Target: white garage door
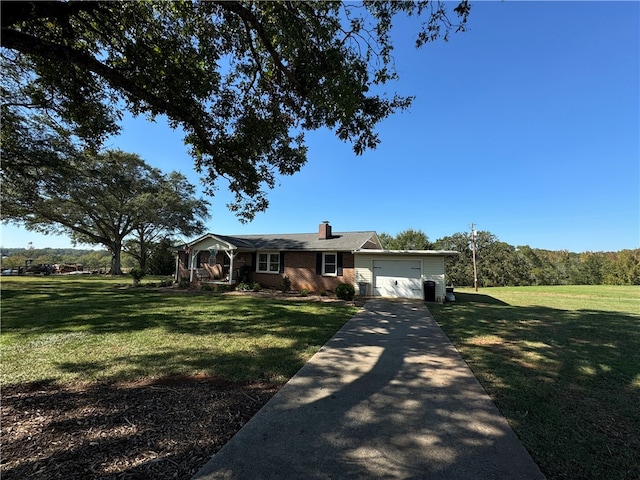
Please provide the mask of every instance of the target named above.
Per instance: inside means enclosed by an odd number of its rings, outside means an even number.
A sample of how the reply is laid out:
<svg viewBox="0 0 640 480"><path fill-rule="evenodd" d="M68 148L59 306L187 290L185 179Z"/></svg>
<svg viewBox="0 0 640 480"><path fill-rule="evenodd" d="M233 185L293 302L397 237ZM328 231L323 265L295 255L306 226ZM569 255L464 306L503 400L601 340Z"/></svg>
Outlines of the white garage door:
<svg viewBox="0 0 640 480"><path fill-rule="evenodd" d="M407 298L422 298L421 264L420 260L374 260L373 264L374 270L374 295L377 296Z"/></svg>

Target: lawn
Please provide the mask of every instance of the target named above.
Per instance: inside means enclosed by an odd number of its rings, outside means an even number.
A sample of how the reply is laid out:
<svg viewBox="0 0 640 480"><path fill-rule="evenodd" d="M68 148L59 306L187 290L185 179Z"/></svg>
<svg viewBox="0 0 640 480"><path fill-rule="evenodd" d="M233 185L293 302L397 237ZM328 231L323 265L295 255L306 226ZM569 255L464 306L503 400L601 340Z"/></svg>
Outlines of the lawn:
<svg viewBox="0 0 640 480"><path fill-rule="evenodd" d="M316 302L303 299L286 300L217 294L210 292L163 291L149 287L131 288L131 281L125 278L51 276L47 277L2 277L2 324L0 377L2 385L42 381L53 381L63 383L130 380L179 375L196 375L217 376L233 381L264 381L284 383L355 313L356 308L339 303Z"/></svg>
<svg viewBox="0 0 640 480"><path fill-rule="evenodd" d="M456 290L456 303L428 307L549 479L640 479L640 313L640 287L596 286L553 286L480 289L477 293L470 289Z"/></svg>

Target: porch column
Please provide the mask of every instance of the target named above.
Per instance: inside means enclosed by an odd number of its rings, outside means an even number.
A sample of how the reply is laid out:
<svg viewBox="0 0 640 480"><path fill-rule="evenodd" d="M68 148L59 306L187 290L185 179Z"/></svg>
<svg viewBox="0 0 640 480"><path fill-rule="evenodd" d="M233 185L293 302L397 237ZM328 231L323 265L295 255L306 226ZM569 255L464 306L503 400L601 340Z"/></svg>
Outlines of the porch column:
<svg viewBox="0 0 640 480"><path fill-rule="evenodd" d="M228 256L230 260L230 265L229 278L228 283L231 285L233 282L233 271L235 252L233 251L225 250L225 252Z"/></svg>
<svg viewBox="0 0 640 480"><path fill-rule="evenodd" d="M175 254L176 258L176 264L174 277L174 281L177 282L179 281L179 252Z"/></svg>
<svg viewBox="0 0 640 480"><path fill-rule="evenodd" d="M191 253L190 264L190 283L192 283L194 279L194 262L200 250L195 250Z"/></svg>

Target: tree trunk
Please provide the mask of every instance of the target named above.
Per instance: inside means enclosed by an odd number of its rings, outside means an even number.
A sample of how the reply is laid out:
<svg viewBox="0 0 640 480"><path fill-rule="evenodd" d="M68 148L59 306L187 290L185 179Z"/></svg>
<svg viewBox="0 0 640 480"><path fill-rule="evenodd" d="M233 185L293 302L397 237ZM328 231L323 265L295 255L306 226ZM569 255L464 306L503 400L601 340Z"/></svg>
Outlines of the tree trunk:
<svg viewBox="0 0 640 480"><path fill-rule="evenodd" d="M148 249L146 248L146 244L141 239L140 244L140 251L139 266L142 272L146 272L146 266L148 255Z"/></svg>
<svg viewBox="0 0 640 480"><path fill-rule="evenodd" d="M113 243L109 249L111 252L111 262L110 275L122 275L121 262L121 242L118 241Z"/></svg>

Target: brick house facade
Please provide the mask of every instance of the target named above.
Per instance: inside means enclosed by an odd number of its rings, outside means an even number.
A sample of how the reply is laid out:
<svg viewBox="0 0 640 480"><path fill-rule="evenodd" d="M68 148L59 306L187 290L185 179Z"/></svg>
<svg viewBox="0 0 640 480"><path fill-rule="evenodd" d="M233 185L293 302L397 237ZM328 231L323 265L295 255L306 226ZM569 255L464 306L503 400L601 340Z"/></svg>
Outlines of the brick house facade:
<svg viewBox="0 0 640 480"><path fill-rule="evenodd" d="M334 275L323 275L322 270L318 268L319 261L318 256L322 253L312 252L284 252L284 268L283 273L277 275L252 271L249 279L268 287L277 287L280 283L282 276L289 277L293 290L300 290L305 289L311 292L333 291L341 283L354 284L355 273L354 268L354 255L350 252L337 252L342 258L342 269Z"/></svg>
<svg viewBox="0 0 640 480"><path fill-rule="evenodd" d="M308 234L228 236L208 234L173 251L177 254L175 279L187 278L192 283L198 284L211 283L226 283L235 284L240 281L257 282L263 287L278 288L284 276L289 278L293 290L306 290L310 292L333 291L341 283L355 284L354 250L382 248L376 232L333 232L327 221L318 226L318 233Z"/></svg>

